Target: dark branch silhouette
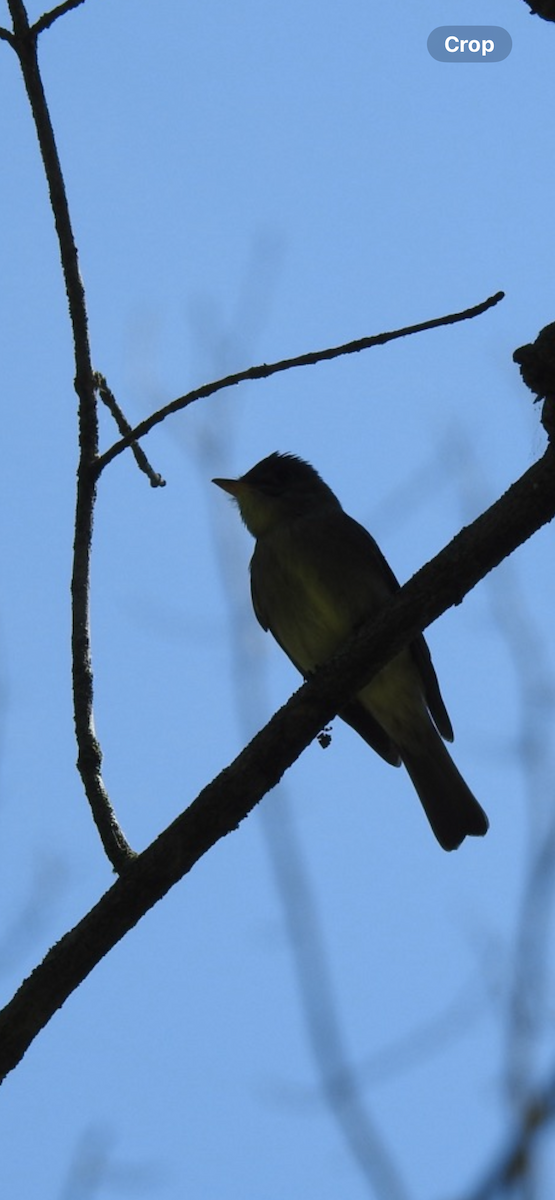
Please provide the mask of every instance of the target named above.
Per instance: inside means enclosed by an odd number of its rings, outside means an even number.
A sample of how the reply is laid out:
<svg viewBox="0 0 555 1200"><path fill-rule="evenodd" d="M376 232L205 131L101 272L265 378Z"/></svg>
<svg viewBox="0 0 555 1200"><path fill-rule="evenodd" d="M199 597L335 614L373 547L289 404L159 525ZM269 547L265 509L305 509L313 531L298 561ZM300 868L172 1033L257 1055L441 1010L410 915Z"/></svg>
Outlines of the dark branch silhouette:
<svg viewBox="0 0 555 1200"><path fill-rule="evenodd" d="M99 396L114 418L120 432L127 437L131 432L132 428L123 413L107 383L106 378L99 372L95 372L95 381ZM152 487L166 487L166 482L161 475L152 468L144 452L137 442L132 441L130 446L140 470L148 477Z"/></svg>
<svg viewBox="0 0 555 1200"><path fill-rule="evenodd" d="M60 17L64 15L68 12L84 3L84 0L67 0L48 12L42 15L32 27L33 32L36 36L48 28Z"/></svg>
<svg viewBox="0 0 555 1200"><path fill-rule="evenodd" d="M153 428L169 416L182 410L198 400L206 398L222 390L244 382L268 378L277 373L326 361L342 356L363 351L403 337L478 317L505 297L503 292L498 292L476 306L457 313L447 315L401 329L358 339L336 347L310 352L291 358L280 360L271 364L261 364L206 384L174 400L142 421L124 438L98 457L97 468L98 475L118 455L134 442L143 437Z"/></svg>
<svg viewBox="0 0 555 1200"><path fill-rule="evenodd" d="M90 567L94 508L96 496L96 474L94 468L98 453L98 418L95 377L92 367L85 296L62 171L39 68L37 53L37 27L30 27L25 7L21 0L8 0L14 28L13 47L18 57L35 125L55 220L73 335L76 368L75 387L78 399L79 439L80 451L78 468L72 584L72 663L75 729L78 748L78 766L86 794L106 853L116 871L122 869L133 854L116 820L101 774L102 753L95 733L93 711L93 678L90 638ZM50 13L51 19L76 5L66 4Z"/></svg>

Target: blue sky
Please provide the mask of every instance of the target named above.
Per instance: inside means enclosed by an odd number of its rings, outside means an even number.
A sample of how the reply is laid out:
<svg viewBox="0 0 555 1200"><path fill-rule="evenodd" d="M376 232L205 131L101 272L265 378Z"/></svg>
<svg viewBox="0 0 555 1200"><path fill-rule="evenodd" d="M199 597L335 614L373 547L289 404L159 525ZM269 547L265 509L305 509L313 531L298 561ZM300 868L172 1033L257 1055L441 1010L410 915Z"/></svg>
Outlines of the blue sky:
<svg viewBox="0 0 555 1200"><path fill-rule="evenodd" d="M551 232L555 175L546 114L553 112L555 32L517 0L465 5L464 21L505 26L514 41L511 55L500 64L438 64L426 51L432 28L461 18L460 6L423 0L419 5L213 2L196 5L88 1L41 36L41 64L64 169L88 300L93 357L132 423L199 383L233 371L461 310L503 288L507 299L478 320L230 391L194 406L153 431L144 446L168 487L154 492L126 454L102 477L95 527L92 610L97 722L110 794L129 841L140 850L185 806L299 683L293 669L255 623L248 596L249 537L211 476L241 473L273 449L293 451L311 460L354 516L373 530L398 577L406 579L542 454L544 435L511 353L553 319L555 260ZM512 967L529 856L553 779L553 531L547 528L430 630L429 640L456 734L454 757L491 818L489 837L445 856L434 842L407 777L383 764L348 728L336 726L329 750L313 745L235 835L220 843L96 970L44 1031L0 1092L0 1191L20 1198L140 1195L281 1200L283 1195L386 1200L355 1163L323 1100L287 925L297 857L310 890L343 1044L367 1111L411 1199L464 1195L497 1156L512 1112L507 1059ZM2 729L0 876L2 993L6 998L55 940L81 917L111 881L74 766L68 633L76 427L70 331L47 195L17 62L5 43L0 44L1 288L0 348L5 410L0 516L4 573L0 618ZM550 1069L554 1041L541 1019L524 1064L533 1079ZM536 694L533 727L544 734L530 771L519 749ZM546 1012L552 999L553 944L544 945ZM516 626L528 675L525 689L507 630ZM84 1181L84 1160L99 1156L99 1186ZM111 420L102 416L103 447L115 440Z"/></svg>

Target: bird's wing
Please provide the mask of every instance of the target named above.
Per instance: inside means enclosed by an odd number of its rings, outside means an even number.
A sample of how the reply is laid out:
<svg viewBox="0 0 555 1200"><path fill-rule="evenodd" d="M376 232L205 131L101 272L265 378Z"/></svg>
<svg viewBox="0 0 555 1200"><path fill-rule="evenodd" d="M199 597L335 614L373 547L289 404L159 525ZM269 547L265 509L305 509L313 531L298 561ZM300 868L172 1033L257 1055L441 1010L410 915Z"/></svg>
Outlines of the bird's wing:
<svg viewBox="0 0 555 1200"><path fill-rule="evenodd" d="M340 709L338 716L349 725L370 745L372 749L391 765L396 766L401 766L401 758L396 745L378 722L361 702L355 699Z"/></svg>
<svg viewBox="0 0 555 1200"><path fill-rule="evenodd" d="M391 765L400 766L401 760L397 747L380 725L360 701L353 699L339 711L338 716L347 723L370 745L372 749ZM257 571L251 571L251 590L253 606L257 618L264 631L270 630L278 644L305 680L310 675L292 656L289 650L271 628L257 584Z"/></svg>
<svg viewBox="0 0 555 1200"><path fill-rule="evenodd" d="M452 725L440 691L438 679L433 665L429 648L425 638L423 634L419 634L409 646L423 683L425 699L432 718L439 732L446 741L453 741L454 737ZM400 585L394 573L378 545L369 533L355 521L354 523L370 542L374 561L380 566L382 577L391 595L400 589Z"/></svg>
<svg viewBox="0 0 555 1200"><path fill-rule="evenodd" d="M254 612L257 619L262 628L266 633L269 629L269 618L262 600L259 586L257 586L257 573L253 570L254 556L251 562L250 582L251 584L251 596ZM280 647L287 653L284 646Z"/></svg>
<svg viewBox="0 0 555 1200"><path fill-rule="evenodd" d="M425 699L430 713L439 732L444 739L451 742L455 740L452 725L440 691L438 679L433 665L430 652L425 637L421 633L411 644L410 648L424 686Z"/></svg>
<svg viewBox="0 0 555 1200"><path fill-rule="evenodd" d="M329 508L324 513L295 521L289 529L279 533L280 539L289 538L288 545L271 537L259 537L251 565L251 591L254 610L260 625L271 633L305 679L318 662L299 662L299 656L279 632L282 589L290 587L292 592L309 580L311 585L295 606L298 614L312 597L327 597L330 614L334 606L345 621L345 629L327 656L344 643L350 633L369 619L399 590L400 584L376 542L369 532L340 508ZM425 700L438 730L445 739L452 740L453 733L425 638L419 634L411 644L410 649L422 682ZM398 757L395 745L355 698L339 714L387 761L397 763ZM291 564L291 576L283 575L283 563ZM303 566L295 577L295 562Z"/></svg>

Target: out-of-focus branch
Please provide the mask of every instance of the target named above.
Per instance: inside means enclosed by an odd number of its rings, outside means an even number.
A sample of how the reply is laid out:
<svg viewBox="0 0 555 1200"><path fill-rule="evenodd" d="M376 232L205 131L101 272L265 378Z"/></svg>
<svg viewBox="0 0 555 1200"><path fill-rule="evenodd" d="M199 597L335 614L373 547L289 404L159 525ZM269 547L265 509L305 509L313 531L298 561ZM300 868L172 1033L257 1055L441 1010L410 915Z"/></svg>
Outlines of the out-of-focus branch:
<svg viewBox="0 0 555 1200"><path fill-rule="evenodd" d="M134 442L145 436L150 430L169 416L182 410L198 400L208 397L224 389L249 381L267 378L277 373L326 361L345 355L359 352L407 336L476 317L495 305L504 297L504 292L499 292L478 305L458 313L450 314L398 330L362 338L339 346L311 352L269 364L261 364L204 385L176 399L141 422L124 438L99 457L96 465L98 474L118 455Z"/></svg>
<svg viewBox="0 0 555 1200"><path fill-rule="evenodd" d="M368 1194L379 1200L408 1200L409 1192L395 1159L371 1114L370 1105L363 1096L362 1072L351 1063L347 1043L335 998L322 929L300 846L292 827L287 803L282 796L274 809L267 805L264 818L268 832L267 845L279 890L309 1044L318 1074L319 1090L344 1142L368 1189Z"/></svg>
<svg viewBox="0 0 555 1200"><path fill-rule="evenodd" d="M52 205L73 333L76 368L75 387L78 398L79 439L80 449L78 469L72 583L72 647L74 714L78 753L78 768L105 851L115 870L122 870L134 855L116 820L101 774L102 754L95 732L93 713L93 679L90 636L90 561L97 474L95 468L98 451L98 417L94 374L92 368L85 297L62 171L39 68L37 53L37 27L30 28L25 7L21 0L8 0L13 23L13 47L18 57L35 125ZM62 5L61 9L66 10L73 5ZM52 10L58 16L62 11Z"/></svg>
<svg viewBox="0 0 555 1200"><path fill-rule="evenodd" d="M508 1015L506 1065L508 1100L516 1122L526 1112L537 1081L540 1048L551 1024L549 994L549 949L555 894L555 784L553 776L552 733L555 711L555 692L545 651L539 631L535 627L532 614L525 611L506 570L502 594L497 593L497 625L507 644L516 671L521 713L515 749L522 766L528 834L524 849L525 873L516 932ZM495 575L492 579L492 590L496 594Z"/></svg>
<svg viewBox="0 0 555 1200"><path fill-rule="evenodd" d="M503 973L508 977L502 1006L497 996L496 1011L503 1014L505 1045L502 1066L504 1097L508 1115L501 1145L496 1145L478 1187L465 1200L475 1200L476 1196L500 1199L504 1196L541 1197L543 1181L548 1179L545 1163L545 1139L535 1135L555 1118L555 1108L545 1103L545 1071L541 1064L552 1021L550 993L549 947L553 918L555 879L555 827L553 753L551 734L555 712L555 688L545 640L537 624L533 608L528 610L518 584L517 564L514 560L489 576L484 596L490 597L494 627L503 642L515 673L518 711L515 729L508 732L503 751L522 778L525 836L520 838L523 873L510 962ZM523 377L538 398L546 399L553 391L554 382L548 334L551 327L541 333L535 344L518 349L513 358L521 364ZM481 488L473 444L460 449L467 461L464 475L467 503L479 503ZM548 401L543 407L542 421L546 429L550 426Z"/></svg>
<svg viewBox="0 0 555 1200"><path fill-rule="evenodd" d="M152 844L129 865L125 873L75 928L60 940L0 1014L0 1080L19 1062L29 1045L59 1007L105 955L175 883L179 881L218 840L235 829L266 792L272 789L308 744L352 695L423 629L466 594L486 574L536 530L555 516L555 451L550 450L511 487L505 495L460 534L402 588L368 628L361 629L347 647L306 682L241 753Z"/></svg>
<svg viewBox="0 0 555 1200"><path fill-rule="evenodd" d="M541 1087L531 1096L520 1125L509 1138L497 1161L477 1186L464 1195L464 1200L500 1200L504 1196L512 1196L523 1195L523 1184L529 1173L530 1160L534 1153L536 1141L548 1122L554 1121L555 1113L555 1069L545 1086Z"/></svg>

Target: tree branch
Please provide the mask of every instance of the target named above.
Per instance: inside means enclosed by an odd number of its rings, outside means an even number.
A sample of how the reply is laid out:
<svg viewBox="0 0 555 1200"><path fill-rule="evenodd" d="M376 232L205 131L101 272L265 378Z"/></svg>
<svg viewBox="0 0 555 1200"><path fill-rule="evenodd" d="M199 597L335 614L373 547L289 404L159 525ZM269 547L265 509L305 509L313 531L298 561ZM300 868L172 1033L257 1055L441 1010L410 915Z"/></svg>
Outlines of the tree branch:
<svg viewBox="0 0 555 1200"><path fill-rule="evenodd" d="M112 415L121 433L126 436L132 432L132 428L124 415L108 385L104 376L99 372L95 372L95 383L101 399ZM147 475L152 487L166 487L166 482L160 474L154 471L141 447L134 440L131 444L132 451L140 470Z"/></svg>
<svg viewBox="0 0 555 1200"><path fill-rule="evenodd" d="M122 876L78 925L60 940L0 1014L0 1080L16 1066L37 1034L96 965L160 898L166 894L218 840L233 831L344 703L392 657L450 606L459 603L477 582L540 527L555 517L555 452L549 447L540 461L528 470L498 501L468 527L405 585L368 628L361 629L345 648L296 693L228 767L203 789L195 801L141 854L132 861Z"/></svg>
<svg viewBox="0 0 555 1200"><path fill-rule="evenodd" d="M33 34L38 35L49 27L60 17L66 13L84 3L84 0L67 0L40 17L32 28Z"/></svg>
<svg viewBox="0 0 555 1200"><path fill-rule="evenodd" d="M451 314L397 330L363 338L335 347L307 353L270 364L261 364L204 385L176 399L141 422L125 437L98 458L96 468L98 475L118 455L136 441L145 436L151 429L171 415L184 409L197 400L211 396L221 390L248 381L267 378L277 373L326 361L345 355L359 352L403 337L476 317L495 305L504 297L504 292L498 292L483 302L460 313Z"/></svg>
<svg viewBox="0 0 555 1200"><path fill-rule="evenodd" d="M37 55L37 27L31 29L24 4L19 0L8 0L14 28L14 48L18 56L35 125L49 190L59 244L61 261L73 333L76 368L75 388L78 396L78 410L80 451L78 468L72 584L72 661L75 729L78 748L78 766L92 813L106 853L115 869L122 869L133 854L118 824L101 776L102 755L94 729L93 706L93 681L90 634L90 562L97 474L94 468L98 453L98 417L94 375L92 369L85 298L61 166L40 73ZM64 11L73 5L61 5Z"/></svg>

